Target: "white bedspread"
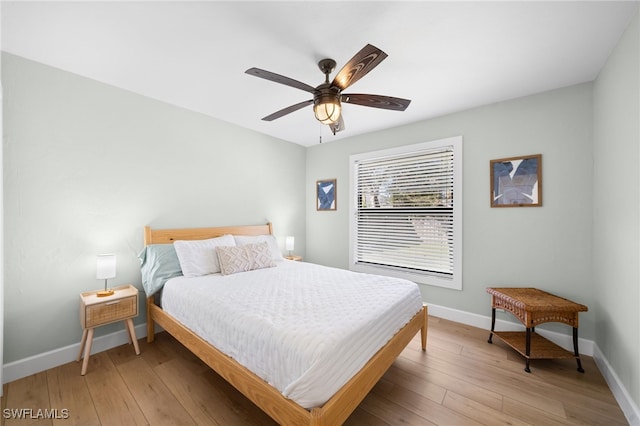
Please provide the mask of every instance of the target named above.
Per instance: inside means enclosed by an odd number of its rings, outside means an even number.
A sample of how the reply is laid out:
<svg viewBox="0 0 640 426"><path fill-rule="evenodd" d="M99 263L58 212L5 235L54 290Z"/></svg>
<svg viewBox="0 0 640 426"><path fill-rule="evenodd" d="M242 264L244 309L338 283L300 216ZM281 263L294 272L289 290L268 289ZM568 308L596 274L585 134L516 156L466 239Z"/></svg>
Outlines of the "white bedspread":
<svg viewBox="0 0 640 426"><path fill-rule="evenodd" d="M307 408L321 406L357 372L404 325L423 307L418 285L409 281L284 260L276 267L223 276L218 274L192 278L176 277L165 283L162 298L163 309L194 332L278 389L284 396Z"/></svg>

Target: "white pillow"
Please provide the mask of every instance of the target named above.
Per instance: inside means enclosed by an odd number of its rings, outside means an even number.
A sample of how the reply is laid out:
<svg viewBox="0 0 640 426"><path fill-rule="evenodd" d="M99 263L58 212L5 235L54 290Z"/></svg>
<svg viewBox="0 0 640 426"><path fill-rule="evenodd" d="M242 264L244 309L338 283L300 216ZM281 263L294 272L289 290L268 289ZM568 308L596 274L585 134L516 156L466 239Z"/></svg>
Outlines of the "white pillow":
<svg viewBox="0 0 640 426"><path fill-rule="evenodd" d="M204 240L192 240L194 241L178 240L173 243L184 277L194 277L216 273L220 273L220 267L217 255L215 251L215 247L220 246L235 246L235 241L232 235L225 235L220 237Z"/></svg>
<svg viewBox="0 0 640 426"><path fill-rule="evenodd" d="M272 256L272 260L278 261L283 260L283 257L279 247L276 239L274 235L243 236L235 235L234 237L236 245L255 244L262 242L267 242Z"/></svg>
<svg viewBox="0 0 640 426"><path fill-rule="evenodd" d="M258 269L275 267L276 265L271 256L270 250L266 242L254 244L248 244L233 246L220 246L215 248L218 257L222 275L226 275Z"/></svg>

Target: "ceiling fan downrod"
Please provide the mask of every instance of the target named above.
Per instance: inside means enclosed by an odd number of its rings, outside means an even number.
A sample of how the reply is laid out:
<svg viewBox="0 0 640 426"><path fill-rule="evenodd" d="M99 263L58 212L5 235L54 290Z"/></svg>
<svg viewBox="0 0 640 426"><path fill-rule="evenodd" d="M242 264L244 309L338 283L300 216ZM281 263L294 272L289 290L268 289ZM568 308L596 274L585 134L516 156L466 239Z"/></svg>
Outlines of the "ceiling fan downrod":
<svg viewBox="0 0 640 426"><path fill-rule="evenodd" d="M325 83L329 84L329 76L334 70L336 66L336 61L332 59L326 58L328 59L323 59L318 62L318 66L320 69L325 75Z"/></svg>

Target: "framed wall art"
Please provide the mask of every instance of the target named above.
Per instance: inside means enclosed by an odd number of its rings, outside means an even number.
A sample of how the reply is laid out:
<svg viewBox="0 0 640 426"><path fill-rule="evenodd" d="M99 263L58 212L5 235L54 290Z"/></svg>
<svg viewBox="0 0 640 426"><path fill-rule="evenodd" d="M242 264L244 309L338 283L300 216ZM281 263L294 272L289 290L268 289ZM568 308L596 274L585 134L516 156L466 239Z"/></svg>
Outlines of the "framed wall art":
<svg viewBox="0 0 640 426"><path fill-rule="evenodd" d="M328 179L326 180L318 180L316 183L316 206L318 211L327 211L336 210L337 206L337 200L336 196L337 192L336 183L336 179Z"/></svg>
<svg viewBox="0 0 640 426"><path fill-rule="evenodd" d="M538 207L542 205L541 154L490 160L491 207Z"/></svg>

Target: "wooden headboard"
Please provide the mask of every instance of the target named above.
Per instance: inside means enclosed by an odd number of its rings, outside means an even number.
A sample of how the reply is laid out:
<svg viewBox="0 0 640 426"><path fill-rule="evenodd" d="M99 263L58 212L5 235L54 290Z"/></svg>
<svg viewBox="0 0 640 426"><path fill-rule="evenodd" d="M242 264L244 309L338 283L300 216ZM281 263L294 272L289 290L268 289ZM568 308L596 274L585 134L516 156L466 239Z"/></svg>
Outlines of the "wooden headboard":
<svg viewBox="0 0 640 426"><path fill-rule="evenodd" d="M221 227L195 228L169 229L153 229L148 226L144 226L144 245L157 244L170 244L177 240L196 240L213 238L228 234L237 235L267 235L272 234L272 227L271 223L260 225L229 226Z"/></svg>

